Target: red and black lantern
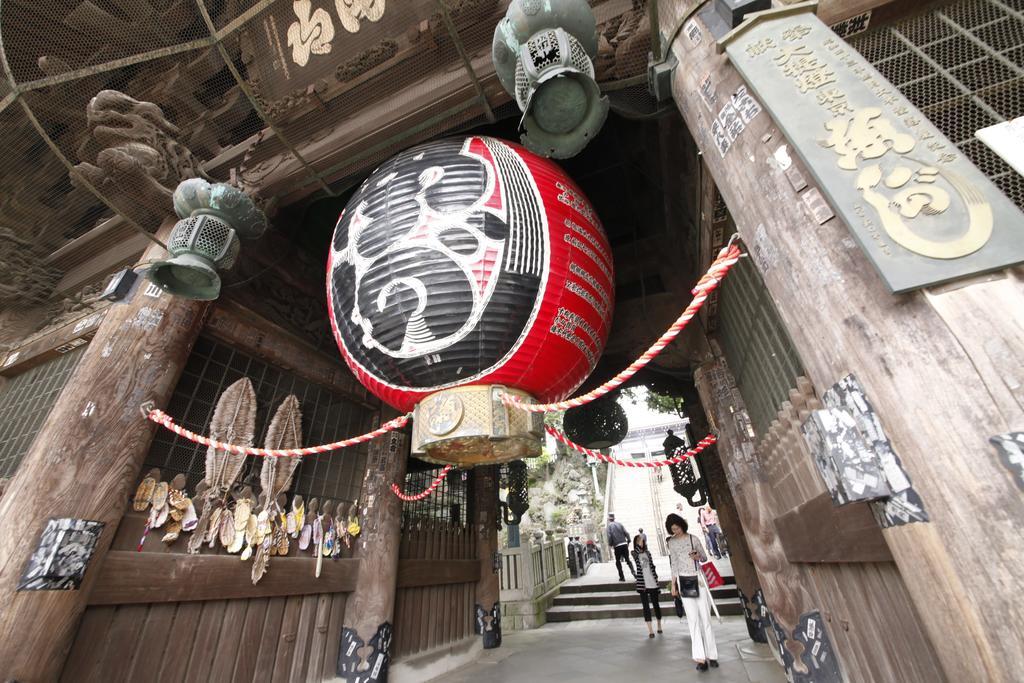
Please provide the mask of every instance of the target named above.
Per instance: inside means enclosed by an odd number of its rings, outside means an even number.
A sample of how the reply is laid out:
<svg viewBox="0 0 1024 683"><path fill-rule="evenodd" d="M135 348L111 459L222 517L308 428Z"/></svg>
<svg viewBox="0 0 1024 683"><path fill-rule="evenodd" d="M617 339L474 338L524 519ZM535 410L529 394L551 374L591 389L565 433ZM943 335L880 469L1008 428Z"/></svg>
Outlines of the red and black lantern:
<svg viewBox="0 0 1024 683"><path fill-rule="evenodd" d="M349 202L336 227L328 267L328 295L334 332L343 356L358 379L385 402L404 412L417 406L414 448L437 461L491 462L534 454L540 447L516 442L516 432L540 432L535 418L514 408L498 408L502 391L546 402L566 398L592 372L609 333L613 306L613 264L607 240L589 201L557 165L505 140L477 136L431 142L400 153L372 173ZM470 437L509 438L508 452L489 446L486 453L476 453L484 443Z"/></svg>

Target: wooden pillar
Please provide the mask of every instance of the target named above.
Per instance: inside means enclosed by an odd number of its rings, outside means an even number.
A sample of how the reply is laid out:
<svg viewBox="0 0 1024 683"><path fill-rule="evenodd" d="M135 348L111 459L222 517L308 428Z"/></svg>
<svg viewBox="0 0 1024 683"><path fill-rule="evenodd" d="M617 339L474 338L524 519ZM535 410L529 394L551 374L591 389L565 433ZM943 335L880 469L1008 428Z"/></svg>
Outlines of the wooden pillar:
<svg viewBox="0 0 1024 683"><path fill-rule="evenodd" d="M778 654L797 674L810 673L801 661L803 648L792 636L802 615L816 610L817 602L801 572L788 562L774 528L773 493L756 462L752 434L744 428L748 423L746 409L724 360L720 358L715 362L702 365L695 373L695 379L702 403L714 419L718 437L717 450L728 479L736 509L743 526L752 562L756 567L764 597L771 611L769 617L777 643L784 647Z"/></svg>
<svg viewBox="0 0 1024 683"><path fill-rule="evenodd" d="M497 515L498 511L498 475L497 466L479 466L474 469L473 504L474 523L478 536L477 551L480 567L480 575L476 588L474 613L476 632L483 637L483 648L488 649L500 647L502 640L499 573L495 570L495 556L498 551Z"/></svg>
<svg viewBox="0 0 1024 683"><path fill-rule="evenodd" d="M713 446L698 456L702 463L713 506L717 512L721 528L725 534L728 542L729 556L739 594L742 602L749 635L756 642L766 642L766 638L758 604L761 588L757 573L751 558L746 536L739 516L739 512L731 491L718 446ZM705 408L702 401L695 402L688 400L686 406L694 436L698 440L711 431L719 431L709 407Z"/></svg>
<svg viewBox="0 0 1024 683"><path fill-rule="evenodd" d="M671 48L681 63L674 73L673 91L678 107L697 142L785 324L813 385L825 389L852 371L871 400L931 520L886 528L882 531L949 680L1015 680L1024 666L1024 641L1017 626L1024 618L1016 588L1024 584L1024 546L1020 532L1024 514L1024 501L1011 473L988 444L992 436L1024 428L1024 394L1019 390L1020 360L1024 355L1024 274L1017 268L904 295L890 294L840 218L816 221L785 173L770 159L787 140L766 111L752 119L723 157L713 142L711 129L719 108L744 83L725 55L716 53L713 36L698 17L693 37L682 31ZM670 33L689 2L661 0L661 31ZM814 177L796 156L788 173L811 181ZM880 631L879 640L894 635Z"/></svg>
<svg viewBox="0 0 1024 683"><path fill-rule="evenodd" d="M404 483L409 448L408 436L401 432L391 432L371 442L360 499L362 503L360 514L363 525L355 556L361 560L356 587L346 605L337 671L339 678L350 683L387 682L390 661L401 530L402 501L389 490L393 482Z"/></svg>
<svg viewBox="0 0 1024 683"><path fill-rule="evenodd" d="M162 408L170 397L199 332L208 303L184 300L165 293L150 297L144 282L129 303L112 306L47 418L0 501L0 668L5 680L32 681L54 680L59 676L95 579L117 528L157 428L140 414L140 405L147 400ZM50 519L88 520L102 523L102 530L91 556L85 557L85 578L77 590L17 590L18 583ZM141 258L145 261L164 255L163 249L153 244ZM169 222L158 232L165 241L173 224Z"/></svg>

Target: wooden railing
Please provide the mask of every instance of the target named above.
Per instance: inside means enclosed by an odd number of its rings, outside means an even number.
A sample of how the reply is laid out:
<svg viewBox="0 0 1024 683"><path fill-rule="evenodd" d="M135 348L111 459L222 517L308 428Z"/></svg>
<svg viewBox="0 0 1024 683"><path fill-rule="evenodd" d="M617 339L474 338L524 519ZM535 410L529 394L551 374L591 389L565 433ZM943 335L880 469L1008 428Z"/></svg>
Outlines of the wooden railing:
<svg viewBox="0 0 1024 683"><path fill-rule="evenodd" d="M501 602L529 601L542 596L569 578L564 538L537 542L525 538L520 548L502 548L501 593Z"/></svg>

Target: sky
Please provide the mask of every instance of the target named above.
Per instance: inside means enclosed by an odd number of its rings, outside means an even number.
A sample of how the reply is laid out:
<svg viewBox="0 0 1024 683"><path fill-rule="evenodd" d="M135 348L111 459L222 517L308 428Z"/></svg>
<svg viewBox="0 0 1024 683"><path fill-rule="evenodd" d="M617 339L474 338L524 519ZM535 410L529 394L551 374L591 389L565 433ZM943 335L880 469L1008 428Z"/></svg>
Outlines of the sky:
<svg viewBox="0 0 1024 683"><path fill-rule="evenodd" d="M646 407L645 400L647 392L646 387L641 386L632 391L638 397L635 403L624 393L620 394L618 402L626 412L630 429L635 429L664 423L670 421L680 419L673 413L660 413L651 411Z"/></svg>

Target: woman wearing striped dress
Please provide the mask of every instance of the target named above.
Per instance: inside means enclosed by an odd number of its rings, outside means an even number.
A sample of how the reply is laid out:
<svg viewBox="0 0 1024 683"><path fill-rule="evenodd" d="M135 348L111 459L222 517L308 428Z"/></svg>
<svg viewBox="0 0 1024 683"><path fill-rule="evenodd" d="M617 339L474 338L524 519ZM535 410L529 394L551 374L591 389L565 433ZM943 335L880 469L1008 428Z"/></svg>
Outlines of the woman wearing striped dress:
<svg viewBox="0 0 1024 683"><path fill-rule="evenodd" d="M662 617L660 605L660 588L653 560L643 535L638 534L634 537L632 554L636 569L636 589L641 599L644 617L649 634L649 638L656 638L652 625L651 604L657 620L657 633L662 634Z"/></svg>

